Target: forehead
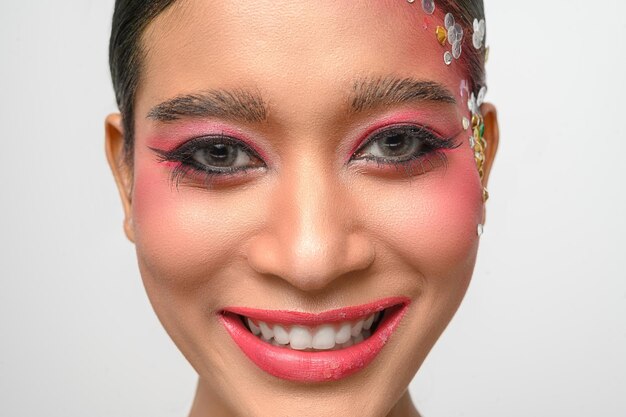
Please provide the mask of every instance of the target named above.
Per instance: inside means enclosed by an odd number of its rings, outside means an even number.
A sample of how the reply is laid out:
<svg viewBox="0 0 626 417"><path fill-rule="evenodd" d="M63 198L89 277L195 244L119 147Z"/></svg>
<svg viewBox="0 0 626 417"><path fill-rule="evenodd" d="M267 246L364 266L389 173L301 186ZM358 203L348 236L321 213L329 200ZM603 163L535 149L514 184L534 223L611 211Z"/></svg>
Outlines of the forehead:
<svg viewBox="0 0 626 417"><path fill-rule="evenodd" d="M427 16L418 5L401 0L340 1L332 0L308 1L260 0L252 2L178 0L173 6L154 20L144 34L143 45L146 54L136 108L148 111L149 106L177 95L209 88L235 88L244 86L257 88L271 104L306 111L339 101L340 92L350 89L352 80L360 76L391 74L438 82L448 86L453 93L463 75L458 61L448 68L443 62L443 49L434 36L435 28L444 19L441 15Z"/></svg>

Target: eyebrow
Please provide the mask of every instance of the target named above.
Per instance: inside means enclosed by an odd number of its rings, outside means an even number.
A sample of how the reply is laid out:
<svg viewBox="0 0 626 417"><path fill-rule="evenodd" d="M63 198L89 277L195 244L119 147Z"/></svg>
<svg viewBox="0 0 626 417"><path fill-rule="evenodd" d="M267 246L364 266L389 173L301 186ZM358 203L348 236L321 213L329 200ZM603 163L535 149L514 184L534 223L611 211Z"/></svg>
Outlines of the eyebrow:
<svg viewBox="0 0 626 417"><path fill-rule="evenodd" d="M267 120L269 112L268 106L259 93L244 89L227 90L223 89L215 89L178 96L155 106L149 111L147 118L163 122L170 122L185 118L217 117L235 121L258 123ZM455 104L456 100L445 86L437 82L391 76L362 78L355 80L352 85L352 90L348 98L349 106L349 113L353 114L385 106L397 104L433 102Z"/></svg>
<svg viewBox="0 0 626 417"><path fill-rule="evenodd" d="M353 85L353 91L351 103L351 111L355 113L383 106L398 104L433 102L456 104L456 100L450 91L443 85L434 81L420 80L412 78L400 78L393 76L370 78L356 80Z"/></svg>
<svg viewBox="0 0 626 417"><path fill-rule="evenodd" d="M257 93L243 89L227 90L219 89L178 96L155 106L148 113L147 118L163 122L174 121L186 117L215 117L247 122L261 122L267 119L268 109L261 96Z"/></svg>

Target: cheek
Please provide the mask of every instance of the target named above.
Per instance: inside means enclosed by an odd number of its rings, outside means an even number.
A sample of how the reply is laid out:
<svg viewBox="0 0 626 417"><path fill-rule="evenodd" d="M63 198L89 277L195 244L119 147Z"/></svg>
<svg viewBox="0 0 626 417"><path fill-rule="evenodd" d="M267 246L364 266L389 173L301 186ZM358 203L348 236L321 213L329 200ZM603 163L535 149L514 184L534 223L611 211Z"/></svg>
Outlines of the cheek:
<svg viewBox="0 0 626 417"><path fill-rule="evenodd" d="M458 150L448 153L448 166L446 170L440 170L426 174L405 185L395 185L385 188L378 187L375 210L379 220L378 229L395 253L400 256L431 284L436 283L444 284L450 279L468 279L472 272L478 246L477 225L481 222L483 205L479 177L469 151Z"/></svg>
<svg viewBox="0 0 626 417"><path fill-rule="evenodd" d="M251 216L246 210L247 205L235 194L219 197L200 188L195 189L180 185L180 192L169 182L167 169L150 163L139 164L135 168L135 185L133 199L133 219L135 230L135 241L139 264L146 273L142 275L147 284L154 284L175 292L185 292L194 290L227 264L232 257L233 250L242 240L247 217Z"/></svg>

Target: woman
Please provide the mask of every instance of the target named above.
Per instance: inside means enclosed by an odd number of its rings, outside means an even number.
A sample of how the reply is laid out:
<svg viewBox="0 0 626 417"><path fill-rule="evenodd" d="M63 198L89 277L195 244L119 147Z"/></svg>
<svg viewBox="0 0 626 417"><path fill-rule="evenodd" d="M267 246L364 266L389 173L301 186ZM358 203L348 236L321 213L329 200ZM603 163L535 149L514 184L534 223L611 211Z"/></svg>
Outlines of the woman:
<svg viewBox="0 0 626 417"><path fill-rule="evenodd" d="M106 119L106 152L125 206L125 235L135 243L140 271L151 303L167 332L200 376L191 416L418 416L406 388L457 309L470 281L485 218L486 186L499 139L495 107L485 103L484 63L487 53L482 0L433 1L288 2L284 1L229 2L117 0L111 39L111 69L120 112Z"/></svg>

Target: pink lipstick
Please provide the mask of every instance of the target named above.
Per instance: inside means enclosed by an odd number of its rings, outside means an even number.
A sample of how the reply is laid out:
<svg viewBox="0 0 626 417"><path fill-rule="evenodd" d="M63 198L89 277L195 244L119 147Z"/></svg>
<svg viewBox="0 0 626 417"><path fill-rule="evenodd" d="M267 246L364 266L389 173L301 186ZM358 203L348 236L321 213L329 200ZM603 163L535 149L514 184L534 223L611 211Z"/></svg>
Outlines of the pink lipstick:
<svg viewBox="0 0 626 417"><path fill-rule="evenodd" d="M362 305L338 309L315 314L294 311L253 309L245 307L228 307L220 311L219 318L234 341L248 358L264 371L279 378L301 382L322 382L342 379L368 366L381 351L397 327L408 307L410 300L405 297L392 297Z"/></svg>

